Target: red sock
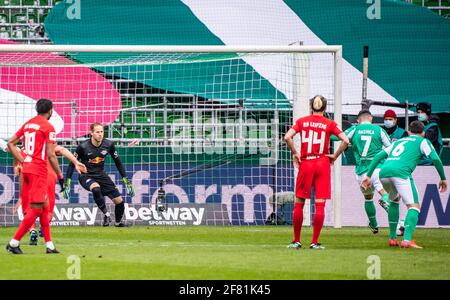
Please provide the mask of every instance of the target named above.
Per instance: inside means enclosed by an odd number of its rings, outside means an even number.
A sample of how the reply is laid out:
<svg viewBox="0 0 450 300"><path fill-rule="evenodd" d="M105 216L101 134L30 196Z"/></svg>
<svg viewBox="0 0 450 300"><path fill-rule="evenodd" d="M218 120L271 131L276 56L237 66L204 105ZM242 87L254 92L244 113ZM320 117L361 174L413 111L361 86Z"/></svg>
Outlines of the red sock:
<svg viewBox="0 0 450 300"><path fill-rule="evenodd" d="M13 238L16 240L20 241L25 234L29 231L30 227L34 225L36 218L41 216L43 211L42 209L36 208L30 208L24 218L15 234Z"/></svg>
<svg viewBox="0 0 450 300"><path fill-rule="evenodd" d="M293 220L294 238L294 242L300 242L300 236L302 227L303 219L303 211L304 203L296 202L294 205L293 216Z"/></svg>
<svg viewBox="0 0 450 300"><path fill-rule="evenodd" d="M317 244L324 221L325 214L324 210L325 206L325 202L316 202L315 205L315 212L313 220L313 230L312 243L313 243Z"/></svg>
<svg viewBox="0 0 450 300"><path fill-rule="evenodd" d="M44 210L40 218L40 222L43 236L44 237L44 241L47 242L51 241L50 227L49 210L49 206L47 205L44 209Z"/></svg>

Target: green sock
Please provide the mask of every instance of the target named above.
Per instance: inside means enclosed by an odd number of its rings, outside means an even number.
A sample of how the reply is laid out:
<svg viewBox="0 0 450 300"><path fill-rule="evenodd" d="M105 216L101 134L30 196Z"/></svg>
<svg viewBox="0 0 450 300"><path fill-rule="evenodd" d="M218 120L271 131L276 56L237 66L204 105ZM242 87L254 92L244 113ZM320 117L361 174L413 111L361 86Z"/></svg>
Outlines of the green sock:
<svg viewBox="0 0 450 300"><path fill-rule="evenodd" d="M376 217L376 210L373 200L366 200L365 203L365 210L368 217L370 226L373 227L378 227Z"/></svg>
<svg viewBox="0 0 450 300"><path fill-rule="evenodd" d="M390 194L386 193L382 195L382 200L387 203L389 203L389 195Z"/></svg>
<svg viewBox="0 0 450 300"><path fill-rule="evenodd" d="M419 211L418 210L409 208L405 220L405 228L403 240L411 241L413 233L416 227L418 220Z"/></svg>
<svg viewBox="0 0 450 300"><path fill-rule="evenodd" d="M390 232L389 238L392 239L396 239L397 235L396 233L398 221L399 221L399 204L391 201L389 206L388 215L389 224Z"/></svg>

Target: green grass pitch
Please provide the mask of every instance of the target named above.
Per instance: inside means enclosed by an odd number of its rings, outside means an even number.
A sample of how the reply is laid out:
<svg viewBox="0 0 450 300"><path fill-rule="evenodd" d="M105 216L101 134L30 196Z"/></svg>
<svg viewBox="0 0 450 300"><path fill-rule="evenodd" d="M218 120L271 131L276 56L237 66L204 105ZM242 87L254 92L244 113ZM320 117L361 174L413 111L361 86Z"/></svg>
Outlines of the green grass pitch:
<svg viewBox="0 0 450 300"><path fill-rule="evenodd" d="M61 253L57 255L47 255L41 237L38 246L28 246L28 236L24 237L21 247L25 255L13 255L6 252L5 247L16 228L0 228L0 242L2 249L0 253L0 279L67 279L67 271L71 264L67 262L68 256L75 255L80 258L80 279L219 279L257 280L262 279L367 279L367 271L371 264L367 258L372 255L379 256L381 264L380 275L382 279L450 279L450 257L450 229L417 229L414 237L424 249L412 249L388 248L387 243L387 229L383 227L378 235L374 235L366 228L323 229L321 239L326 250L312 250L307 248L311 237L311 227L303 228L302 235L304 248L296 250L286 248L292 237L291 226L236 226L216 227L212 226L172 227L136 227L127 228L77 227L52 227L55 244Z"/></svg>

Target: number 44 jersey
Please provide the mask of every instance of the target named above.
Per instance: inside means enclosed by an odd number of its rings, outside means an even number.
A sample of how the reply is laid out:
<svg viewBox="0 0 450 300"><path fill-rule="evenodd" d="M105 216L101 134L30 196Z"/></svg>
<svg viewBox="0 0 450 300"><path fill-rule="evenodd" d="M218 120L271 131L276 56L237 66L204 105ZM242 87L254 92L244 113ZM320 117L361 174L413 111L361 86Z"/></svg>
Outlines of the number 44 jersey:
<svg viewBox="0 0 450 300"><path fill-rule="evenodd" d="M301 160L307 160L322 157L330 153L329 144L330 146L330 136L333 135L338 136L342 131L334 121L322 116L314 115L299 118L291 128L300 134L301 148L300 156Z"/></svg>

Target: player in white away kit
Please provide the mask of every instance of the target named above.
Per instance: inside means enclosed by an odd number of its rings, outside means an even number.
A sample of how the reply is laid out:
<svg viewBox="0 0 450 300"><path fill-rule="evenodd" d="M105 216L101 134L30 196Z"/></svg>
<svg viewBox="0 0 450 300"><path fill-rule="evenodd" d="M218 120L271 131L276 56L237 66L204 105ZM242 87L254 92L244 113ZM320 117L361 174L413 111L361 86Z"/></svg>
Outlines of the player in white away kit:
<svg viewBox="0 0 450 300"><path fill-rule="evenodd" d="M379 126L372 124L373 117L369 110L361 110L358 114L357 118L359 124L348 128L345 132L351 143L356 162L355 172L358 183L360 185L369 166L376 154L378 154L383 148L391 145L391 141L386 131ZM383 197L380 199L380 203L387 212L388 206L387 202L388 196L379 179L379 165L375 170L371 178L371 186L367 189L360 188L365 198L365 202L364 207L369 220L369 227L374 234L378 233L379 230L376 218L376 209L373 202L374 190L375 190Z"/></svg>
<svg viewBox="0 0 450 300"><path fill-rule="evenodd" d="M418 221L418 216L420 212L418 193L413 181L412 174L423 154L431 159L440 176L439 187L440 192L445 192L447 189L447 184L443 166L441 161L430 141L424 138L424 124L419 121L415 121L410 124L410 136L398 140L393 144L376 155L370 166L361 186L367 189L370 185L370 178L373 172L380 161L386 158L379 175L384 188L389 194L390 203L388 212L390 232L389 241L389 246L398 246L396 230L399 217L399 206L398 201L395 201L398 193L406 205L408 209L405 221L405 230L403 240L401 244L401 248L422 248L412 240L412 236Z"/></svg>

